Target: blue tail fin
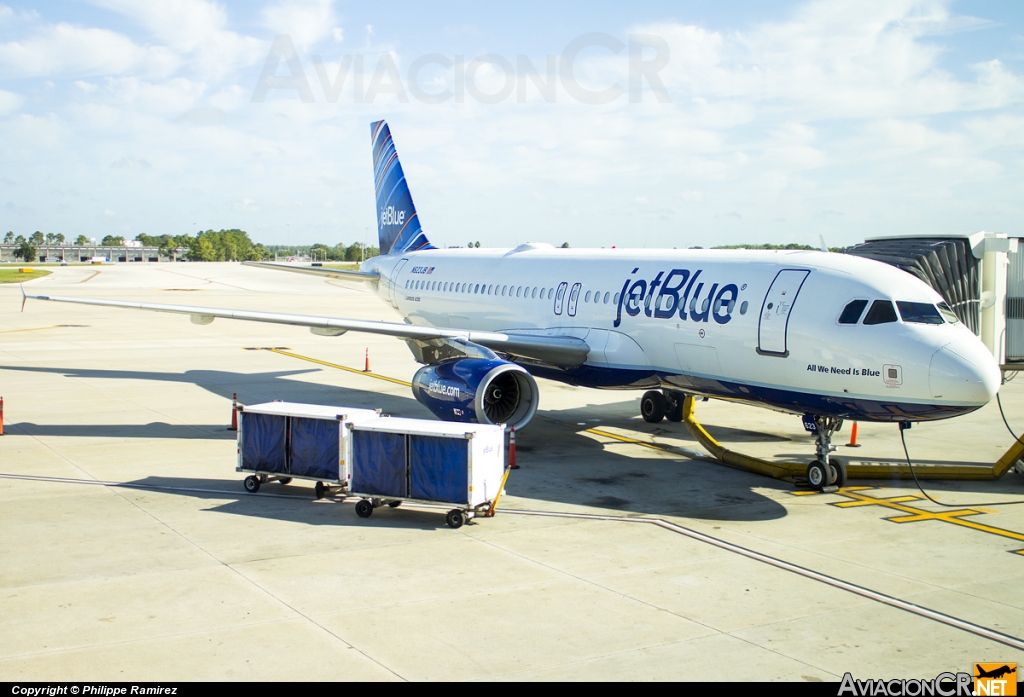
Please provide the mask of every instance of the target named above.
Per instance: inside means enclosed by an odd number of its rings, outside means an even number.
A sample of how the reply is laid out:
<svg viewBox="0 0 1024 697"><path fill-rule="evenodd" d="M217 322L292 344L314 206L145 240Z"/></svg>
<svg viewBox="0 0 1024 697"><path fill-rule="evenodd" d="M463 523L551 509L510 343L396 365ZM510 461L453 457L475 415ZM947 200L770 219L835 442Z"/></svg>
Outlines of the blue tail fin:
<svg viewBox="0 0 1024 697"><path fill-rule="evenodd" d="M388 125L382 120L371 124L373 162L380 254L385 254L436 248L428 240L423 232Z"/></svg>

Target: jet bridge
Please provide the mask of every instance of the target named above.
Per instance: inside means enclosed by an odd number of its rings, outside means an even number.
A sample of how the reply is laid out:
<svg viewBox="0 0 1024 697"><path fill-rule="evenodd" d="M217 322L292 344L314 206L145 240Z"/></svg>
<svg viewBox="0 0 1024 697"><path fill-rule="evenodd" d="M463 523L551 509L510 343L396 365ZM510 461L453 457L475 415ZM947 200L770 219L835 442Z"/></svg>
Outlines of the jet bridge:
<svg viewBox="0 0 1024 697"><path fill-rule="evenodd" d="M1018 238L999 233L980 232L971 234L930 234L868 238L864 243L852 246L845 253L881 261L913 274L934 288L946 301L964 324L978 335L1004 368L1009 370L1024 369L1024 250Z"/></svg>

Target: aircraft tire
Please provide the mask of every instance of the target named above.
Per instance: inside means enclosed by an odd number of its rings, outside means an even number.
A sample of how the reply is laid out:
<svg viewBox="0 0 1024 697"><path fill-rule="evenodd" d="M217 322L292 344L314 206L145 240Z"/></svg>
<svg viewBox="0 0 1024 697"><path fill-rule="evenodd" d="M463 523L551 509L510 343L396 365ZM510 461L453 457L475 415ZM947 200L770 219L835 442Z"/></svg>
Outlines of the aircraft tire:
<svg viewBox="0 0 1024 697"><path fill-rule="evenodd" d="M831 483L840 488L845 487L847 480L847 468L844 462L837 458L830 458L830 466L834 473L834 481Z"/></svg>
<svg viewBox="0 0 1024 697"><path fill-rule="evenodd" d="M823 463L815 459L808 467L806 476L809 483L815 489L821 490L829 485L829 477L826 473L826 469Z"/></svg>
<svg viewBox="0 0 1024 697"><path fill-rule="evenodd" d="M640 406L641 414L645 421L653 424L660 423L665 416L667 408L667 401L664 395L659 391L652 390L645 393L641 400Z"/></svg>

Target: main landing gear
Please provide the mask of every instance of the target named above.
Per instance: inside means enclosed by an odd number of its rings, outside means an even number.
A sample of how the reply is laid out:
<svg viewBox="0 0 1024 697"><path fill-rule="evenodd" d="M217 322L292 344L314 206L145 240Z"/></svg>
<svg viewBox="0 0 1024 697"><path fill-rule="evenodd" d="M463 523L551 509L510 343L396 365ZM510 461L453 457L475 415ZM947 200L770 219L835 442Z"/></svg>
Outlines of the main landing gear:
<svg viewBox="0 0 1024 697"><path fill-rule="evenodd" d="M847 478L847 470L844 462L838 458L833 457L829 454L837 448L831 445L831 436L842 428L843 420L829 417L815 416L814 421L816 437L816 460L809 464L807 471L807 479L811 486L821 491L833 491L846 485Z"/></svg>
<svg viewBox="0 0 1024 697"><path fill-rule="evenodd" d="M659 423L665 418L672 422L681 422L683 418L683 404L685 393L671 390L652 390L645 393L641 399L640 408L642 417L649 423Z"/></svg>

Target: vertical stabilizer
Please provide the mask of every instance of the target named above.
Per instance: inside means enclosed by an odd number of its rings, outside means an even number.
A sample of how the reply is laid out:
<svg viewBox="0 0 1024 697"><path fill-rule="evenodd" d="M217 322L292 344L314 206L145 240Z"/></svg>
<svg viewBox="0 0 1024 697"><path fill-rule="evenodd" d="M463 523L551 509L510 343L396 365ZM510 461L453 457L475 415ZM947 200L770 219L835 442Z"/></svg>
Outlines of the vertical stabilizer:
<svg viewBox="0 0 1024 697"><path fill-rule="evenodd" d="M382 120L371 124L373 162L380 254L386 254L434 248L423 232L387 122Z"/></svg>

